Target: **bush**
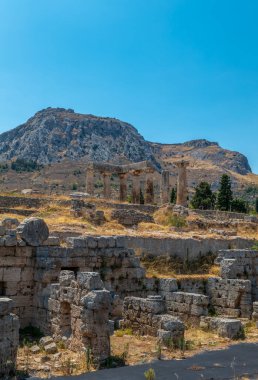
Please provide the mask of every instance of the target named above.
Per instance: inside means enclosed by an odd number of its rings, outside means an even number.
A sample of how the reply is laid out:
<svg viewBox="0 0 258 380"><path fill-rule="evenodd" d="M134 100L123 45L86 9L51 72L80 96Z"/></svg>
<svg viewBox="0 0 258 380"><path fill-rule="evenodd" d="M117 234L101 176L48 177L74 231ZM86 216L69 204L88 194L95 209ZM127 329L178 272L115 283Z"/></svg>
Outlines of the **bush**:
<svg viewBox="0 0 258 380"><path fill-rule="evenodd" d="M156 375L154 369L150 368L150 369L144 372L144 377L145 375L146 380L154 380L156 379Z"/></svg>
<svg viewBox="0 0 258 380"><path fill-rule="evenodd" d="M178 227L176 228L181 228L186 226L186 221L184 217L177 215L173 214L168 217L168 224L171 226Z"/></svg>
<svg viewBox="0 0 258 380"><path fill-rule="evenodd" d="M32 160L26 161L26 160L21 158L17 158L15 162L14 160L11 164L11 169L16 171L19 172L32 172L38 170L42 169L42 165L37 164L37 162Z"/></svg>
<svg viewBox="0 0 258 380"><path fill-rule="evenodd" d="M247 202L240 198L236 198L232 200L231 205L231 210L232 212L247 213L248 211L248 207Z"/></svg>

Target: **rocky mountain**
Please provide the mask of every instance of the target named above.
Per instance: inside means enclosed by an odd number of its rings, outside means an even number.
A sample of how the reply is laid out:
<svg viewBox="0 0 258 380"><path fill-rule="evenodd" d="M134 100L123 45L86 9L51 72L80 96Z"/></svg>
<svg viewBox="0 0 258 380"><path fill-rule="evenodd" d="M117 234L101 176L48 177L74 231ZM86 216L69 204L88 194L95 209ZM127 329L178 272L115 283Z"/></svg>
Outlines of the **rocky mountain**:
<svg viewBox="0 0 258 380"><path fill-rule="evenodd" d="M0 161L10 161L19 158L35 161L40 164L46 164L60 162L66 159L74 161L104 161L118 163L135 162L145 160L151 160L158 165L157 160L162 164L171 158L186 157L192 161L207 161L227 170L233 171L240 174L246 174L251 172L247 158L240 153L222 149L217 143L204 140L195 140L180 144L158 144L147 142L132 125L113 118L98 117L91 115L79 114L70 109L58 108L48 108L38 112L25 123L11 130L0 135Z"/></svg>
<svg viewBox="0 0 258 380"><path fill-rule="evenodd" d="M219 146L217 142L211 142L203 139L201 140L194 140L186 142L182 144L152 144L154 155L162 161L170 162L169 161L173 162L173 158L183 157L188 160L194 165L200 162L204 162L212 164L224 170L233 172L244 175L252 172L247 158L241 153L224 149Z"/></svg>
<svg viewBox="0 0 258 380"><path fill-rule="evenodd" d="M85 185L85 164L89 161L120 163L136 162L144 160L151 160L158 170L162 168L171 171L171 186L176 184L177 172L174 162L181 158L189 161L188 181L191 190L200 182L204 180L210 182L214 190L218 188L220 177L226 172L230 174L235 191L240 192L247 187L258 185L258 176L251 173L251 169L246 157L240 153L224 149L215 142L211 142L203 139L190 141L182 144L164 144L149 142L144 139L132 125L113 118L98 117L91 115L79 114L70 109L56 108L48 108L38 112L25 123L11 130L0 135L0 191L7 191L16 189L33 188L46 191L50 188L61 193L70 190L72 185L83 191ZM11 170L10 160L15 162L17 158L32 161L44 166L30 171Z"/></svg>
<svg viewBox="0 0 258 380"><path fill-rule="evenodd" d="M158 165L152 153L152 147L138 132L132 125L113 118L95 117L97 116L79 114L70 109L56 108L48 108L38 112L25 123L11 130L0 135L0 161L6 161L13 160L19 157L28 160L32 160L44 165L46 164L60 162L65 159L71 160L100 161L105 161L117 163L135 162L145 160L150 160L154 162Z"/></svg>

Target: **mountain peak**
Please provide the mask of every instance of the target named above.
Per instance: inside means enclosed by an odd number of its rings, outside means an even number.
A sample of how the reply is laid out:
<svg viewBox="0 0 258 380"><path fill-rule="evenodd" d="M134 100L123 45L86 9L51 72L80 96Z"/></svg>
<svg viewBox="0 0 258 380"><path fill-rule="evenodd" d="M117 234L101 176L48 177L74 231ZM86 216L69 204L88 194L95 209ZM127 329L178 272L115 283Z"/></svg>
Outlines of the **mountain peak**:
<svg viewBox="0 0 258 380"><path fill-rule="evenodd" d="M203 148L213 146L218 146L220 145L216 142L212 142L205 139L199 139L195 140L191 140L184 143L182 144L187 147L199 148Z"/></svg>

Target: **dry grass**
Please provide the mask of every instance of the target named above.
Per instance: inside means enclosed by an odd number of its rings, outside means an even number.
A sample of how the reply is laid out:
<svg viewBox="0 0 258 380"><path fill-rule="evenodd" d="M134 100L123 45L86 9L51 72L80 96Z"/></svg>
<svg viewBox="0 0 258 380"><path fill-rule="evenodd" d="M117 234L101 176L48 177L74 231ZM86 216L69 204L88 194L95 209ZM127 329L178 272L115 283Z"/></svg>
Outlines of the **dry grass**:
<svg viewBox="0 0 258 380"><path fill-rule="evenodd" d="M146 256L141 258L141 262L142 266L146 269L146 273L147 277L167 278L188 279L205 279L219 275L219 268L213 264L214 260L214 255L210 254L197 259L190 262L177 257L160 256L154 257Z"/></svg>
<svg viewBox="0 0 258 380"><path fill-rule="evenodd" d="M219 337L215 332L205 331L199 328L192 327L185 330L185 341L186 339L188 349L184 351L177 349L162 347L158 347L156 338L151 336L123 335L115 335L111 337L112 354L117 355L121 355L126 350L128 350L127 360L127 364L132 365L150 362L157 359L161 348L161 355L162 359L180 359L192 356L202 351L207 350L223 349L230 345L239 343L239 341L235 341L233 342L226 338ZM254 324L250 324L249 328L246 331L246 342L258 342L258 334Z"/></svg>

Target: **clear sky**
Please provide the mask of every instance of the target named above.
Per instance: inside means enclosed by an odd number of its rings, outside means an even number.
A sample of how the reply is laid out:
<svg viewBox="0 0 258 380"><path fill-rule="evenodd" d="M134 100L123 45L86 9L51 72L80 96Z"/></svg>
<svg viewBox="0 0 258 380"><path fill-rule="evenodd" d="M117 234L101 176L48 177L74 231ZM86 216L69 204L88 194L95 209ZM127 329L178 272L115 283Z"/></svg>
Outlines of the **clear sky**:
<svg viewBox="0 0 258 380"><path fill-rule="evenodd" d="M146 139L166 143L182 142L191 139L204 138L219 142L224 147L240 151L247 155L254 171L258 173L258 5L258 0L0 0L0 130L5 131L22 123L37 111L48 106L74 108L77 112L116 117L133 124Z"/></svg>

